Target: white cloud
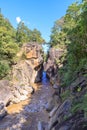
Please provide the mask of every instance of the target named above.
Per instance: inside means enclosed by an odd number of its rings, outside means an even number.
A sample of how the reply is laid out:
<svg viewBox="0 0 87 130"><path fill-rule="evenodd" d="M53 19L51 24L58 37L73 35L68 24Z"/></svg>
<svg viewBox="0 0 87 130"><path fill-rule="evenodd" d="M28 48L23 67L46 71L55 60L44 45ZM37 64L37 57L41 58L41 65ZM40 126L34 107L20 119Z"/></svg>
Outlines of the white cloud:
<svg viewBox="0 0 87 130"><path fill-rule="evenodd" d="M21 22L21 18L20 17L16 17L16 22L19 23Z"/></svg>

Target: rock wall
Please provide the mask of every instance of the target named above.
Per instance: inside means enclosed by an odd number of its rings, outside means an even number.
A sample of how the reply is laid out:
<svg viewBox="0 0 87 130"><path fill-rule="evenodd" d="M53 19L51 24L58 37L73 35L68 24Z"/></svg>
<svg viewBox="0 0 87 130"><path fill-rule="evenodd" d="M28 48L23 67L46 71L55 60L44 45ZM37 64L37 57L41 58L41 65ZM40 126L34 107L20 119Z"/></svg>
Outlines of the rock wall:
<svg viewBox="0 0 87 130"><path fill-rule="evenodd" d="M56 79L58 79L58 69L63 66L62 65L60 58L61 59L64 53L64 50L60 49L50 48L48 55L48 59L46 63L44 65L44 69L47 73L47 75L50 79L50 81L54 84ZM58 82L59 82L59 81L58 80Z"/></svg>
<svg viewBox="0 0 87 130"><path fill-rule="evenodd" d="M12 70L10 75L11 79L9 80L1 80L0 83L0 103L4 103L5 106L9 104L10 102L17 103L21 101L22 100L26 100L24 99L28 98L28 95L33 93L34 91L34 89L32 85L30 84L41 81L42 74L43 62L42 50L41 45L40 45L37 43L28 43L30 44L25 44L21 49L19 53L17 55L19 60L14 66L13 64Z"/></svg>
<svg viewBox="0 0 87 130"><path fill-rule="evenodd" d="M84 96L86 96L87 92L87 78L83 76L79 76L81 77L77 77L75 81L73 81L73 82L64 92L60 92L60 87L58 86L54 87L55 91L53 95L52 94L52 98L48 101L46 108L47 112L48 112L50 121L48 122L48 126L47 130L86 130L87 128L87 121L86 110L85 112L86 106L83 105L87 105L85 104L81 105L82 101L83 102L87 103L84 100ZM80 91L77 90L81 89L80 90ZM69 93L66 92L68 91ZM84 108L85 107L85 110Z"/></svg>
<svg viewBox="0 0 87 130"><path fill-rule="evenodd" d="M48 75L50 79L53 84L54 91L55 91L52 96L50 100L48 100L48 102L46 106L46 109L49 115L49 119L48 126L47 130L87 130L87 118L86 113L87 105L86 107L87 85L87 71L85 71L76 75L76 79L72 82L70 86L67 86L67 87L63 89L61 85L60 87L60 82L58 74L59 66L60 68L59 64L56 64L55 59L60 60L60 59L63 54L64 53L58 50L52 49L49 52L49 57L47 63L45 65L45 70L47 71L47 75Z"/></svg>

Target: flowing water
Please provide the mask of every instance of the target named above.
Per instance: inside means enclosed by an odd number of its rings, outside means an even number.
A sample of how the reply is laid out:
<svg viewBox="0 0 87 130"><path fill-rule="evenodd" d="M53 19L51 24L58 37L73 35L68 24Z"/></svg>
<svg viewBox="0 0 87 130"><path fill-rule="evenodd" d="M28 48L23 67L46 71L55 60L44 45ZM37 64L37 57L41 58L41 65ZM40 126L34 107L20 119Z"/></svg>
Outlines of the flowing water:
<svg viewBox="0 0 87 130"><path fill-rule="evenodd" d="M13 104L9 106L8 105L7 111L8 109L8 114L0 123L0 130L37 130L37 125L39 121L46 123L49 120L48 115L45 109L45 107L49 98L52 96L53 90L49 82L49 81L46 76L46 72L43 72L42 81L41 83L37 84L33 84L36 89L35 93L34 94L29 96L28 99L17 104Z"/></svg>

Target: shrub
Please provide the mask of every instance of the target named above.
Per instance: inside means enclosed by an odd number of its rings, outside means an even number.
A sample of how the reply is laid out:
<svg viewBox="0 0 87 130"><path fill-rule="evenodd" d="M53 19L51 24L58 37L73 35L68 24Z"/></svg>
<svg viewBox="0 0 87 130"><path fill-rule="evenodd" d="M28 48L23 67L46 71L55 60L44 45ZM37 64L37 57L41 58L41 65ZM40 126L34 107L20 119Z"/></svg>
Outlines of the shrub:
<svg viewBox="0 0 87 130"><path fill-rule="evenodd" d="M4 61L5 62L1 61L0 62L0 79L1 79L7 75L10 69L9 64L8 63Z"/></svg>

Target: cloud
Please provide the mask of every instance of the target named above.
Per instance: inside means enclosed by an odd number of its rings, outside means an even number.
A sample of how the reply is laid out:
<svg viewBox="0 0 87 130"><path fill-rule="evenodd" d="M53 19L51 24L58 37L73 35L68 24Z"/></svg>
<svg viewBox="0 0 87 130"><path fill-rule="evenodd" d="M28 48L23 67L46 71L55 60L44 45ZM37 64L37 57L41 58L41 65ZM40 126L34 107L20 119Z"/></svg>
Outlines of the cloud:
<svg viewBox="0 0 87 130"><path fill-rule="evenodd" d="M19 23L21 22L21 18L20 17L16 17L16 22Z"/></svg>
<svg viewBox="0 0 87 130"><path fill-rule="evenodd" d="M26 25L27 25L31 24L27 21L23 21L21 19L18 15L18 17L16 17L16 22L19 23L22 21L22 22Z"/></svg>

